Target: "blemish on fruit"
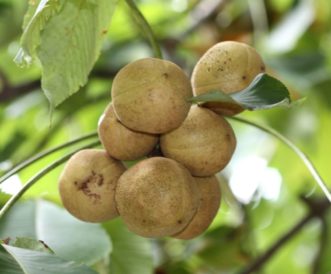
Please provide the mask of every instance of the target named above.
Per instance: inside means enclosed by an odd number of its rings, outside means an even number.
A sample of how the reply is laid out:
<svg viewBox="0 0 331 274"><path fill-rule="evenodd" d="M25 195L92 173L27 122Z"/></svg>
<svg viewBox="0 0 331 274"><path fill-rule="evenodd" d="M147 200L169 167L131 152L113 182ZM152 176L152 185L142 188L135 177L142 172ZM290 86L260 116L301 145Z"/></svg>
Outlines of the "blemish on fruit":
<svg viewBox="0 0 331 274"><path fill-rule="evenodd" d="M79 183L76 180L74 184L76 185L77 189L82 191L85 195L92 198L96 200L98 200L102 197L98 194L95 193L90 189L96 186L99 187L103 185L104 181L103 175L101 174L97 174L93 171L91 171L91 175L90 176L86 178L86 180Z"/></svg>

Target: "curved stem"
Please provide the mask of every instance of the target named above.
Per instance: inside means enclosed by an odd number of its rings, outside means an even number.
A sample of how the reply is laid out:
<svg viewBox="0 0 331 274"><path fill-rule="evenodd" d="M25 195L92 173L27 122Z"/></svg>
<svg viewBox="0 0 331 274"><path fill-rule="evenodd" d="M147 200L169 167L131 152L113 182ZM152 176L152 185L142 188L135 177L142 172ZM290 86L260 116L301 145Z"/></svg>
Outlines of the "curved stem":
<svg viewBox="0 0 331 274"><path fill-rule="evenodd" d="M44 176L57 167L66 161L74 154L83 149L94 147L100 144L100 141L95 141L72 152L67 154L59 159L55 161L43 169L41 170L36 174L21 188L19 192L12 196L2 208L1 207L0 214L0 220L4 215L28 189L32 186Z"/></svg>
<svg viewBox="0 0 331 274"><path fill-rule="evenodd" d="M288 139L280 133L273 129L269 127L262 125L256 123L245 119L244 118L234 117L227 117L233 120L253 126L260 129L265 132L271 135L272 135L281 141L285 144L299 156L307 168L310 172L312 176L318 184L326 196L329 201L331 202L331 195L325 183L319 174L317 170L307 155L303 152L293 143Z"/></svg>
<svg viewBox="0 0 331 274"><path fill-rule="evenodd" d="M134 1L135 0L126 0L127 5L128 5L133 13L133 14L136 19L142 30L146 35L152 47L154 53L154 57L162 59L162 53L159 45L152 29L146 19L138 8Z"/></svg>
<svg viewBox="0 0 331 274"><path fill-rule="evenodd" d="M24 161L16 166L5 174L0 178L0 184L4 182L6 180L13 175L29 166L35 162L49 155L62 149L73 145L84 140L92 138L97 136L97 133L91 133L89 134L88 134L58 146L40 153Z"/></svg>

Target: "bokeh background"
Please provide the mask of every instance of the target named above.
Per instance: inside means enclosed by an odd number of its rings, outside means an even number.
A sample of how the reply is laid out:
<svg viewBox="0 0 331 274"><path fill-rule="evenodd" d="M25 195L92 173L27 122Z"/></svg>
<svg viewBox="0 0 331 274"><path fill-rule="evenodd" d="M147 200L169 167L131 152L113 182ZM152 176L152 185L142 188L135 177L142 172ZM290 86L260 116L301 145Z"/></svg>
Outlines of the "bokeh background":
<svg viewBox="0 0 331 274"><path fill-rule="evenodd" d="M171 239L148 240L132 235L117 221L103 225L113 243L112 259L104 265L111 264L116 260L123 266L116 269L115 274L147 273L170 274L258 273L325 274L331 272L331 210L322 211L318 206L325 201L325 197L300 159L290 149L273 137L252 126L230 120L236 133L238 144L234 157L228 167L218 175L223 193L221 208L209 230L201 236L191 241L183 241ZM302 99L292 107L242 113L240 116L272 127L294 142L312 161L331 190L331 1L324 0L139 0L139 7L151 25L162 48L165 58L174 61L190 74L199 57L215 43L226 40L236 40L253 45L263 57L268 67L268 73L284 82L289 89L294 100ZM20 68L13 61L18 49L22 23L27 3L21 0L0 0L0 176L21 161L39 152L96 130L99 117L111 99L110 91L113 77L120 68L132 61L153 54L144 36L132 17L124 1L120 1L114 13L101 56L90 75L88 84L52 112L46 97L40 89L40 70L37 64L27 68ZM56 153L13 176L0 186L0 205L4 204L12 194L16 193L27 180L47 164L77 147L75 146ZM28 191L21 200L42 199L61 205L57 189L57 180L62 167L50 173ZM267 259L261 261L261 267L249 273L247 267L258 260L272 246L277 248ZM4 237L10 223L15 221L13 213L0 221L0 238ZM305 218L309 219L296 230L291 229ZM289 235L283 242L279 240L285 235Z"/></svg>

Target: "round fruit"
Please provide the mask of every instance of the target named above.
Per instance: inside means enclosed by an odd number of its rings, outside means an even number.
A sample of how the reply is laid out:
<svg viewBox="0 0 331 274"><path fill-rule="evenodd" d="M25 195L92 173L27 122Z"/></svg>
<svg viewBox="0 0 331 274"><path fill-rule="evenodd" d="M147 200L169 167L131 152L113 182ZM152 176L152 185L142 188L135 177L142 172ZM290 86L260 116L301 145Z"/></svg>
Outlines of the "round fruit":
<svg viewBox="0 0 331 274"><path fill-rule="evenodd" d="M145 237L160 237L173 235L184 229L195 214L199 204L199 197L196 182L187 170L181 165L173 160L161 157L153 157L140 162L125 172L119 179L116 191L115 198L118 210L125 223L132 232Z"/></svg>
<svg viewBox="0 0 331 274"><path fill-rule="evenodd" d="M133 131L126 127L120 122L118 121L114 112L112 104L109 104L106 109L104 113L100 118L98 128L99 138L109 155L117 159L122 160L135 160L144 156L151 152L156 145L158 141L158 137L155 135Z"/></svg>
<svg viewBox="0 0 331 274"><path fill-rule="evenodd" d="M191 221L185 229L178 234L174 235L173 238L184 239L191 239L198 236L206 230L212 222L218 211L220 204L221 195L219 183L215 175L210 177L195 177L199 191L200 197L200 205L197 212Z"/></svg>
<svg viewBox="0 0 331 274"><path fill-rule="evenodd" d="M228 94L242 90L248 86L259 73L265 72L265 66L260 56L255 49L248 45L243 43L231 41L227 41L225 42L220 42L209 49L200 59L194 68L191 81L192 81L193 91L194 95L199 95L213 91L218 90ZM232 115L244 110L239 104L211 102L204 105L221 114Z"/></svg>
<svg viewBox="0 0 331 274"><path fill-rule="evenodd" d="M114 79L112 87L112 95L114 110L117 117L126 127L136 131L158 134L167 132L178 127L186 117L190 107L190 103L186 100L193 96L190 81L184 72L178 66L171 62L154 58L145 58L129 64L120 70Z"/></svg>
<svg viewBox="0 0 331 274"><path fill-rule="evenodd" d="M166 157L171 158L184 165L190 171L192 175L202 177L213 175L224 168L230 160L234 152L236 145L236 141L234 133L229 123L222 117L208 109L197 106L192 106L190 111L187 117L180 127L172 131L161 136L160 141L161 150Z"/></svg>
<svg viewBox="0 0 331 274"><path fill-rule="evenodd" d="M126 170L122 163L109 157L104 150L92 149L86 149L80 151L71 157L66 164L59 181L59 190L63 205L70 213L79 219L89 222L100 222L112 219L118 215L114 198L117 181L120 175Z"/></svg>

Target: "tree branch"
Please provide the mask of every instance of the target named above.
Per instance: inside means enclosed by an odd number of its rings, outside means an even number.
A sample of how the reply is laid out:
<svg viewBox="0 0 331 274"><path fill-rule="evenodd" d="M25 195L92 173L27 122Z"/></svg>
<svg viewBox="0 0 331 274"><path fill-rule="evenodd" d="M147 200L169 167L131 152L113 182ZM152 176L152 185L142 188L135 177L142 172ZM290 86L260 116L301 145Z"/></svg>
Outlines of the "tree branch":
<svg viewBox="0 0 331 274"><path fill-rule="evenodd" d="M41 89L41 80L39 79L24 83L19 85L13 86L11 86L6 77L0 72L0 81L2 82L2 86L0 90L0 103L5 103L13 100L23 95L33 91L36 90ZM100 78L105 79L109 79L113 78L116 74L117 70L100 69L96 69L91 72L90 77Z"/></svg>
<svg viewBox="0 0 331 274"><path fill-rule="evenodd" d="M169 37L165 38L162 42L167 50L177 48L177 46L191 34L202 24L215 16L216 16L218 10L222 8L226 4L228 0L201 0L188 15L192 18L190 24L186 30L180 34L174 37Z"/></svg>
<svg viewBox="0 0 331 274"><path fill-rule="evenodd" d="M247 274L255 272L259 270L272 256L276 254L278 250L290 240L308 223L313 219L320 216L324 215L327 210L330 206L330 202L326 199L322 199L324 200L315 201L312 205L310 212L296 224L287 232L282 236L270 247L261 255L256 258L253 262L243 269L236 273L239 274Z"/></svg>
<svg viewBox="0 0 331 274"><path fill-rule="evenodd" d="M187 36L196 30L199 26L210 18L214 16L218 9L222 7L226 4L227 0L202 0L195 8L191 13L191 24L187 30L181 35L181 37L185 37Z"/></svg>
<svg viewBox="0 0 331 274"><path fill-rule="evenodd" d="M35 90L40 89L40 80L38 79L39 80L34 80L30 82L24 83L16 86L12 86L7 82L5 85L4 84L0 93L0 103L10 101L18 97L28 93L31 91Z"/></svg>
<svg viewBox="0 0 331 274"><path fill-rule="evenodd" d="M319 244L319 249L317 255L315 256L315 260L312 269L312 274L316 274L321 273L320 269L320 261L325 252L326 249L328 244L328 236L329 226L324 216L320 218L321 224Z"/></svg>

